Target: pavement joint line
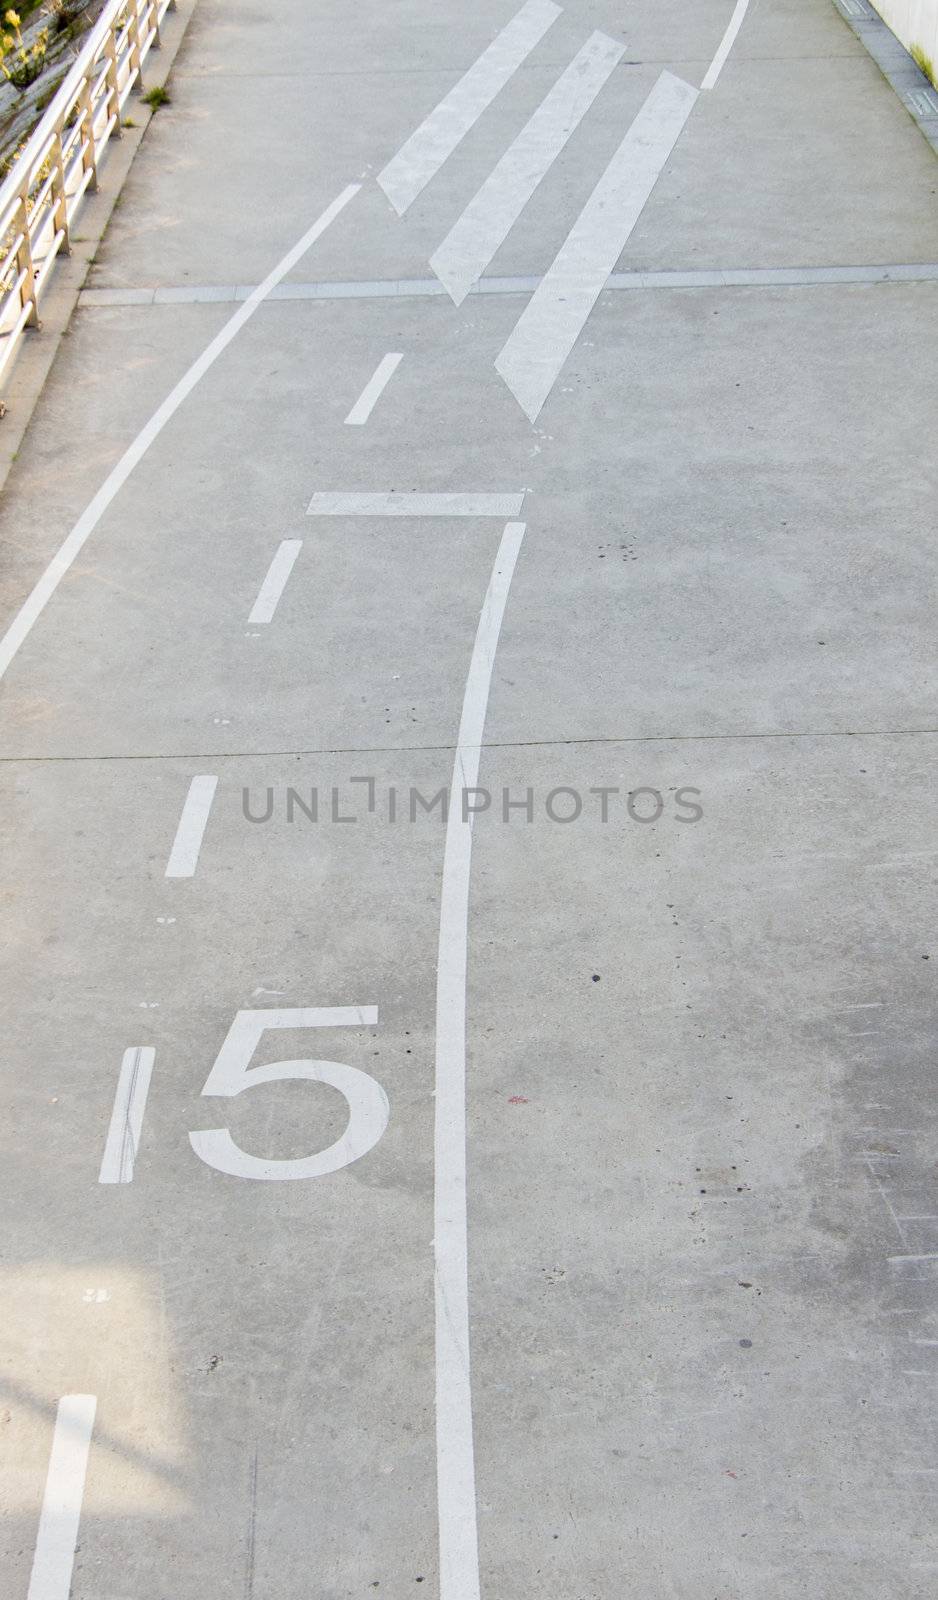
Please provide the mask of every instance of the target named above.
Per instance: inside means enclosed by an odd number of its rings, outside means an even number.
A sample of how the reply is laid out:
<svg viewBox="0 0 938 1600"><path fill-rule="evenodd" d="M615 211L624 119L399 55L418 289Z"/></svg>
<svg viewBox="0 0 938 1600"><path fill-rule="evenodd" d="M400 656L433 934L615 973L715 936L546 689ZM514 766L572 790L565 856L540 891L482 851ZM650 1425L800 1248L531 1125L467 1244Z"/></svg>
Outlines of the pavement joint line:
<svg viewBox="0 0 938 1600"><path fill-rule="evenodd" d="M534 740L487 740L479 747L484 750L510 750L564 748L576 746L614 746L630 744L687 743L725 743L762 740L859 739L938 736L938 726L891 729L821 730L590 736ZM425 745L375 746L366 745L285 749L61 755L0 755L0 765L45 765L117 762L174 761L214 761L311 757L451 753L457 748L454 742Z"/></svg>
<svg viewBox="0 0 938 1600"><path fill-rule="evenodd" d="M443 77L449 74L465 72L467 63L445 66L402 65L383 68L324 69L305 71L230 72L223 71L176 71L173 75L176 80L205 81L245 80L259 81L280 79L302 81L321 79L408 77L419 75L437 75ZM853 51L810 51L800 54L767 54L739 53L737 59L740 65L759 65L767 63L815 62L840 61L855 63L857 58ZM646 57L622 61L617 69L649 67L673 67L674 54L667 57ZM516 70L519 74L527 72L545 72L566 66L566 58L557 56L557 60L540 57L536 63L522 63ZM682 57L682 64L689 68L706 66L708 58L702 56Z"/></svg>
<svg viewBox="0 0 938 1600"><path fill-rule="evenodd" d="M846 284L911 283L938 281L938 263L903 264L899 263L800 267L652 269L611 273L602 291L673 290L695 288L817 287ZM178 285L170 286L83 289L78 299L81 308L101 308L187 304L225 304L246 301L255 290L251 285ZM267 296L269 302L306 300L387 299L430 297L449 300L447 289L435 278L423 279L301 282L284 282ZM543 281L540 275L480 278L469 290L466 297L534 293Z"/></svg>

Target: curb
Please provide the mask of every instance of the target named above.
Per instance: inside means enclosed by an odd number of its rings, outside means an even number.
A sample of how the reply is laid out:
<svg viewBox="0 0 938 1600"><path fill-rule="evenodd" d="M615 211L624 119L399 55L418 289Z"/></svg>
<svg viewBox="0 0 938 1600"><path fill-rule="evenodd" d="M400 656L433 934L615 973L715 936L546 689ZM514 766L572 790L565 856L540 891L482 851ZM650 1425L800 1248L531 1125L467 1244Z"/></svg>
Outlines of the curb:
<svg viewBox="0 0 938 1600"><path fill-rule="evenodd" d="M837 11L869 53L934 151L938 154L938 93L901 43L867 0L833 0Z"/></svg>
<svg viewBox="0 0 938 1600"><path fill-rule="evenodd" d="M4 388L3 400L6 410L0 422L0 493L4 488L46 380L55 359L125 181L155 112L133 96L125 108L138 125L124 130L122 139L111 138L101 170L101 189L88 196L77 225L78 237L73 237L71 255L58 257L43 304L40 329L28 331ZM187 31L197 0L177 0L177 8L167 13L160 50L151 52L146 65L146 87L166 82Z"/></svg>

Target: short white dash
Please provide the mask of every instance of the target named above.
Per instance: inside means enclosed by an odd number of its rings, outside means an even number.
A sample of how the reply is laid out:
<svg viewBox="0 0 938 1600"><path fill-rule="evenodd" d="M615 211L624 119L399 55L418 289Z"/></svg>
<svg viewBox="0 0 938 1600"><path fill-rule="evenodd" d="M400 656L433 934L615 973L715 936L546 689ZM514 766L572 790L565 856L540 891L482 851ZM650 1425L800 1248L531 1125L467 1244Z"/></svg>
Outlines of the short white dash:
<svg viewBox="0 0 938 1600"><path fill-rule="evenodd" d="M282 541L271 563L248 619L249 623L255 625L269 623L273 617L302 546L302 540L293 539Z"/></svg>
<svg viewBox="0 0 938 1600"><path fill-rule="evenodd" d="M96 1396L78 1394L65 1396L59 1401L27 1600L69 1600L88 1459L96 1409Z"/></svg>
<svg viewBox="0 0 938 1600"><path fill-rule="evenodd" d="M938 1260L938 1251L918 1254L907 1254L895 1255L887 1257L887 1261L892 1264L916 1263L934 1260Z"/></svg>
<svg viewBox="0 0 938 1600"><path fill-rule="evenodd" d="M384 357L345 420L346 425L362 426L367 422L377 402L403 358L403 353L388 353Z"/></svg>
<svg viewBox="0 0 938 1600"><path fill-rule="evenodd" d="M104 1153L99 1174L99 1183L106 1184L128 1183L132 1181L146 1103L156 1051L150 1047L131 1047L124 1052Z"/></svg>
<svg viewBox="0 0 938 1600"><path fill-rule="evenodd" d="M164 875L170 878L186 878L194 876L218 781L216 775L200 775L192 779L183 808L170 856Z"/></svg>

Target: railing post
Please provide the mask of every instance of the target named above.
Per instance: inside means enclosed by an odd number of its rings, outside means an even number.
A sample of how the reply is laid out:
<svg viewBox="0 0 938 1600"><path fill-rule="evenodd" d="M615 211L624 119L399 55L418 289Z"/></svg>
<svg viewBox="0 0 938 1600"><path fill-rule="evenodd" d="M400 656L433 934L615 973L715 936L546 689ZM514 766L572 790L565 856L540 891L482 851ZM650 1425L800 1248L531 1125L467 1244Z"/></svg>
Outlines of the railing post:
<svg viewBox="0 0 938 1600"><path fill-rule="evenodd" d="M107 39L105 50L108 59L107 80L112 101L112 109L115 119L114 135L119 138L123 137L118 76L118 66L116 44L116 19L112 19Z"/></svg>
<svg viewBox="0 0 938 1600"><path fill-rule="evenodd" d="M138 90L142 90L144 86L142 63L142 54L140 0L130 0L130 7L132 18L130 64L132 73L136 71L136 78Z"/></svg>
<svg viewBox="0 0 938 1600"><path fill-rule="evenodd" d="M28 303L31 307L26 326L39 327L38 309L35 286L35 272L32 255L29 227L29 219L26 194L21 192L19 200L19 224L21 243L17 251L17 264L19 272L25 277L20 293L24 308Z"/></svg>
<svg viewBox="0 0 938 1600"><path fill-rule="evenodd" d="M94 125L94 112L92 103L90 78L86 76L79 100L81 108L81 134L83 146L82 164L85 172L91 171L91 179L88 186L91 191L97 191L98 185Z"/></svg>
<svg viewBox="0 0 938 1600"><path fill-rule="evenodd" d="M63 235L62 249L67 256L71 254L70 236L62 141L62 124L57 129L52 150L53 169L52 180L52 192L55 198L53 217L56 231L61 231Z"/></svg>

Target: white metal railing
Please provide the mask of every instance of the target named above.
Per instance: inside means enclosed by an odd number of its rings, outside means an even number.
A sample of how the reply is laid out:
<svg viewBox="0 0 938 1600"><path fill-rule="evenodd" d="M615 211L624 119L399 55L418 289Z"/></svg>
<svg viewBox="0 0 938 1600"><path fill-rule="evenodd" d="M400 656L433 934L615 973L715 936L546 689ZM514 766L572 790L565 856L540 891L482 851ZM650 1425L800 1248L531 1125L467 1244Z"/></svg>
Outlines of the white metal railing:
<svg viewBox="0 0 938 1600"><path fill-rule="evenodd" d="M111 135L121 136L121 111L134 86L140 83L143 64L151 48L160 46L160 26L167 11L175 8L176 0L109 0L79 54L0 189L0 381L7 372L27 327L39 327L39 303L59 251L70 253L70 230L87 191L97 189L98 162Z"/></svg>

